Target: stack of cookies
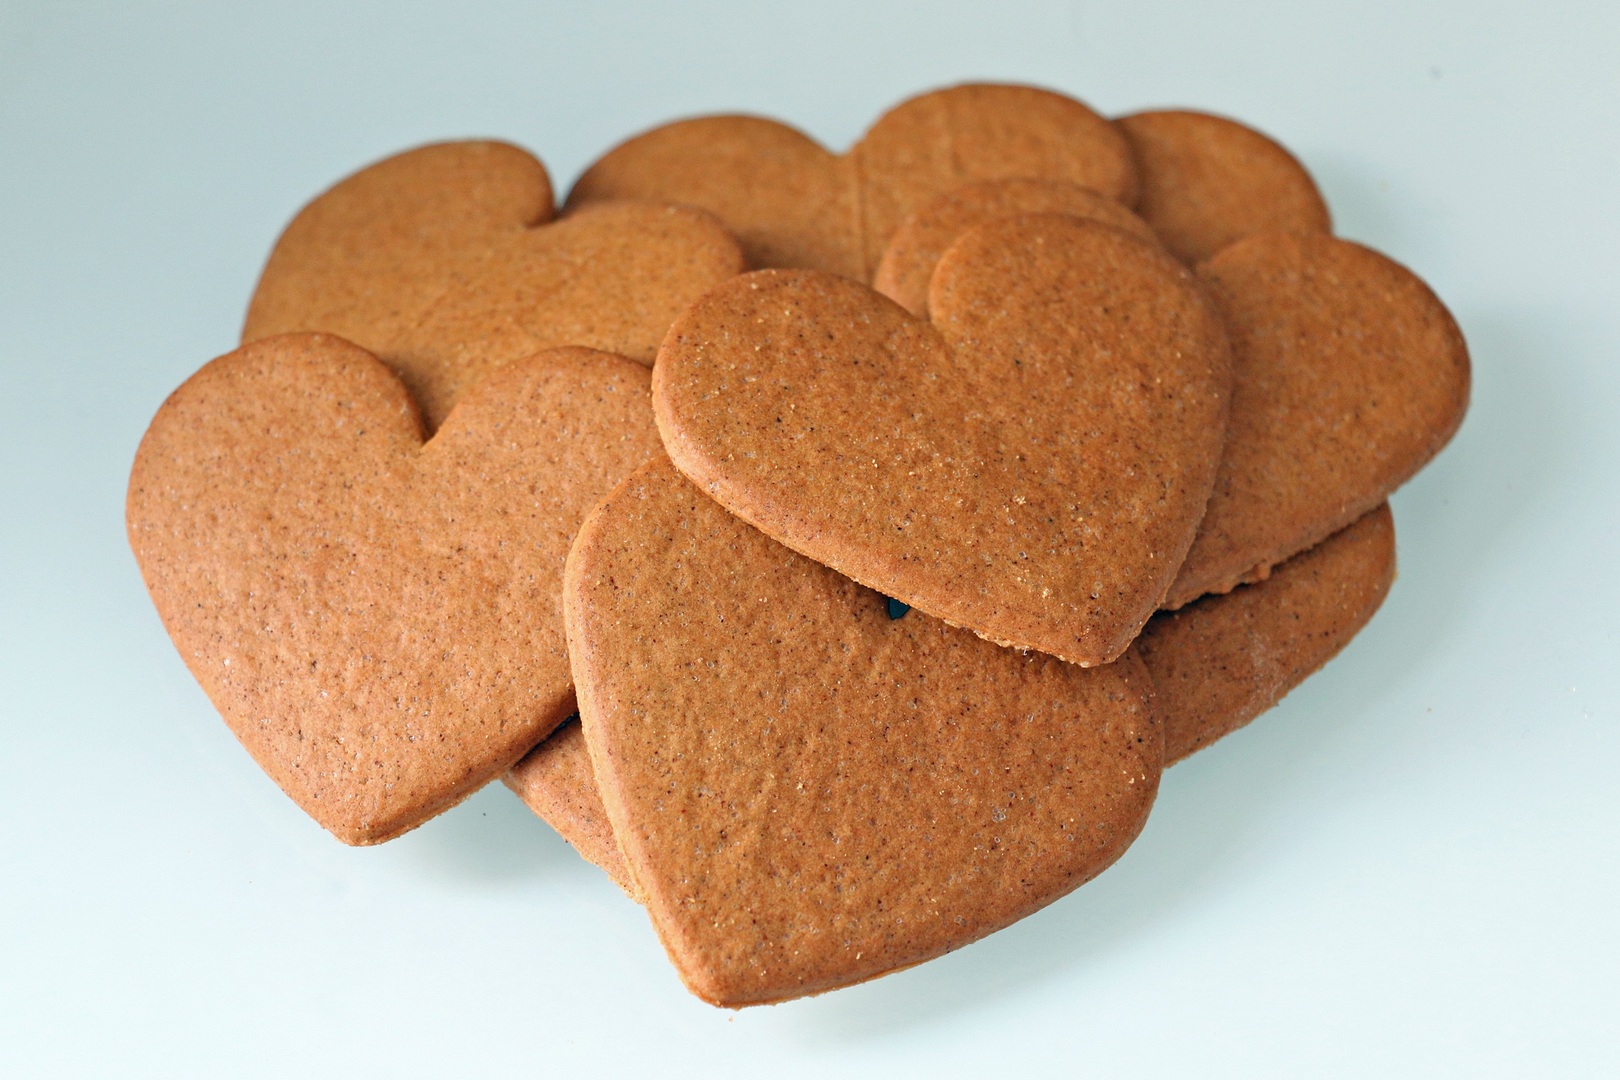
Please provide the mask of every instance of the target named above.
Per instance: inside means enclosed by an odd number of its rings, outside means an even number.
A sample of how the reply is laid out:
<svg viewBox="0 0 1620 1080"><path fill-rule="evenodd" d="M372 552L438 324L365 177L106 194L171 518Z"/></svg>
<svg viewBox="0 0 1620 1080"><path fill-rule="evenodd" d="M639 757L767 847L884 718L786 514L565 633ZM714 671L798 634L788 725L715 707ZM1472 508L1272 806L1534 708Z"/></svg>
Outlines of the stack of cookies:
<svg viewBox="0 0 1620 1080"><path fill-rule="evenodd" d="M1163 768L1246 723L1333 656L1377 609L1395 574L1389 495L1447 443L1466 410L1470 363L1454 319L1418 277L1376 252L1332 236L1327 206L1290 153L1241 123L1193 111L1146 112L1110 121L1070 97L1027 87L967 84L904 101L840 156L779 122L733 115L677 122L629 139L586 170L559 214L542 164L510 144L471 141L418 148L359 171L304 207L275 245L250 305L241 348L206 364L159 409L134 461L127 506L130 539L155 604L186 663L250 754L309 815L351 845L395 838L499 777L646 908L682 979L701 998L726 1007L776 1001L873 978L972 942L1062 896L1111 864L1142 829Z"/></svg>

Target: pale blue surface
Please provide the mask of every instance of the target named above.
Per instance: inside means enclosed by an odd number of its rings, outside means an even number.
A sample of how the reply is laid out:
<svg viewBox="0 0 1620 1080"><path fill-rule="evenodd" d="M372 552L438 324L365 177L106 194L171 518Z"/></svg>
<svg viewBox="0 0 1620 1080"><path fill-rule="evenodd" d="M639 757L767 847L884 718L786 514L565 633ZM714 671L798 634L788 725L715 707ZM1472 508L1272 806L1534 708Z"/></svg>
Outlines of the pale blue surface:
<svg viewBox="0 0 1620 1080"><path fill-rule="evenodd" d="M0 685L0 1074L8 1076L949 1075L1488 1077L1611 1075L1620 1056L1620 674L1620 483L1620 75L1620 21L1605 4L1565 4L1557 17L1501 4L1292 4L1057 3L762 5L279 4L255 17L205 3L54 5L0 2ZM1169 773L1148 831L1113 871L1037 916L960 953L860 988L733 1017L683 992L642 913L499 787L380 850L346 850L302 817L250 763L185 672L151 610L122 536L122 491L137 438L165 393L233 341L260 262L286 217L321 188L373 158L428 139L490 133L532 146L565 184L593 156L639 128L696 110L772 112L842 146L890 102L931 85L981 76L1047 83L1112 112L1169 103L1227 111L1275 133L1316 170L1345 234L1378 246L1422 272L1455 310L1475 351L1475 405L1455 445L1396 499L1402 575L1384 611L1340 660L1255 726Z"/></svg>

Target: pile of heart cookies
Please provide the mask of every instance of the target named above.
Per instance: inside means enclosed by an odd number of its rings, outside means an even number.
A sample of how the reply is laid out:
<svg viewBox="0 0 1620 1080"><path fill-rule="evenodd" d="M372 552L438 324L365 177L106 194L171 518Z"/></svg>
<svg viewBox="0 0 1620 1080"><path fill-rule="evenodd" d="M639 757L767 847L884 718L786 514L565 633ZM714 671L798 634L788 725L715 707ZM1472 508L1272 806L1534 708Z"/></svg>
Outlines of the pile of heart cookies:
<svg viewBox="0 0 1620 1080"><path fill-rule="evenodd" d="M559 213L544 166L511 144L462 141L413 149L354 173L301 210L275 245L250 304L241 347L206 364L163 403L136 453L126 505L130 540L152 598L183 659L254 760L313 818L348 844L376 844L410 830L498 777L646 908L682 980L705 1001L735 1007L825 991L921 962L982 937L1064 895L1114 862L1142 828L1164 768L1253 719L1338 652L1377 610L1394 577L1394 530L1386 499L1449 441L1467 408L1470 363L1457 325L1429 288L1398 263L1331 234L1329 211L1306 170L1276 142L1230 119L1181 110L1106 119L1071 97L1029 87L964 84L900 103L842 155L775 121L732 115L675 122L630 139L587 168Z"/></svg>

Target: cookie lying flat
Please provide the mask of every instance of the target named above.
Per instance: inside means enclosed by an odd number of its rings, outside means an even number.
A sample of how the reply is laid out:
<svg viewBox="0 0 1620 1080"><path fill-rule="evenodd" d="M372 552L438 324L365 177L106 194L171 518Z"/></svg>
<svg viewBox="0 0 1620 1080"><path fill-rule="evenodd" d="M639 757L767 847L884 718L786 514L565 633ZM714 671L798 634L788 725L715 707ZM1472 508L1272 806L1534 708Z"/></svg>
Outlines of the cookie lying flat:
<svg viewBox="0 0 1620 1080"><path fill-rule="evenodd" d="M781 1000L867 979L964 945L1062 896L1109 865L1138 833L1154 798L1163 746L1145 673L1134 658L1093 671L996 646L916 612L890 620L883 598L771 541L712 502L661 460L636 472L589 516L569 556L564 606L584 731L609 818L656 929L687 986L706 1001L730 1007Z"/></svg>
<svg viewBox="0 0 1620 1080"><path fill-rule="evenodd" d="M267 773L318 822L348 843L376 843L409 829L498 775L571 714L573 698L559 603L564 558L579 523L593 503L657 450L645 366L576 348L511 362L471 390L426 445L416 408L401 382L371 354L336 337L303 333L257 341L206 365L160 407L137 452L127 500L128 535L152 598L182 657L231 728Z"/></svg>
<svg viewBox="0 0 1620 1080"><path fill-rule="evenodd" d="M980 224L1028 213L1060 213L1117 227L1152 243L1158 240L1146 223L1118 202L1074 184L1058 181L1013 179L973 184L951 190L927 202L895 230L885 247L873 278L873 289L889 297L915 315L927 317L927 295L932 272L947 248L963 233Z"/></svg>
<svg viewBox="0 0 1620 1080"><path fill-rule="evenodd" d="M243 334L244 342L294 330L336 333L378 354L404 379L434 431L462 392L499 364L555 346L588 346L649 363L672 318L702 292L743 269L741 250L720 225L700 212L646 204L603 204L553 221L552 189L543 166L523 150L498 142L462 142L427 146L386 159L345 179L300 211L276 243L252 300Z"/></svg>
<svg viewBox="0 0 1620 1080"><path fill-rule="evenodd" d="M1241 238L1264 231L1331 232L1330 211L1308 172L1284 147L1255 130L1230 119L1194 111L1170 110L1138 113L1115 121L1131 145L1141 182L1141 195L1136 209L1170 251L1191 266Z"/></svg>
<svg viewBox="0 0 1620 1080"><path fill-rule="evenodd" d="M798 130L771 120L741 116L714 116L676 122L648 131L615 148L586 170L568 196L570 209L605 199L639 198L692 206L711 212L739 237L753 267L822 269L864 282L870 280L890 234L908 216L933 196L970 182L1010 177L1067 180L1128 204L1135 200L1137 184L1132 156L1121 133L1086 105L1059 94L1023 86L971 84L930 92L905 101L881 117L846 155L835 155Z"/></svg>
<svg viewBox="0 0 1620 1080"><path fill-rule="evenodd" d="M1278 562L1317 543L1378 505L1437 453L1456 431L1466 410L1471 379L1467 347L1453 318L1433 292L1409 270L1370 249L1323 235L1265 233L1237 242L1198 268L1199 277L1221 313L1232 344L1234 379L1227 445L1202 525L1164 605L1170 607L1262 577Z"/></svg>
<svg viewBox="0 0 1620 1080"><path fill-rule="evenodd" d="M1160 613L1150 620L1134 647L1152 676L1159 713L1165 728L1165 765L1176 762L1248 723L1336 655L1374 614L1386 596L1395 574L1394 524L1386 503L1311 549L1283 562L1268 579L1216 596L1205 597L1177 611Z"/></svg>
<svg viewBox="0 0 1620 1080"><path fill-rule="evenodd" d="M1394 525L1386 504L1317 546L1283 563L1267 580L1202 599L1175 612L1162 612L1149 621L1131 651L1143 660L1155 689L1154 707L1165 732L1165 765L1181 760L1253 720L1338 653L1377 611L1395 575ZM528 755L507 776L508 785L585 858L602 868L627 894L639 896L619 850L599 794L580 726L567 724Z"/></svg>
<svg viewBox="0 0 1620 1080"><path fill-rule="evenodd" d="M930 324L916 320L881 295L833 275L804 271L764 271L734 279L701 299L674 324L654 367L654 398L660 434L677 466L724 506L786 545L884 594L1003 644L1032 648L1088 666L1119 657L1158 605L1201 519L1224 436L1229 357L1223 329L1191 275L1162 250L1107 226L1047 214L981 225L953 243L933 276Z"/></svg>
<svg viewBox="0 0 1620 1080"><path fill-rule="evenodd" d="M1422 282L1402 267L1368 249L1321 234L1295 237L1273 233L1254 237L1198 269L1232 323L1234 390L1222 465L1198 537L1165 601L1171 608L1261 578L1279 561L1316 543L1378 503L1436 453L1457 427L1466 408L1469 368L1465 345L1448 312ZM884 267L901 268L884 280L894 298L916 310L916 280L931 273L950 230L1008 218L999 208L1066 196L1062 185L1012 184L1003 191L990 184L942 197L897 232L885 256ZM1081 218L1090 208L1081 189L1068 188L1080 196L1066 213Z"/></svg>

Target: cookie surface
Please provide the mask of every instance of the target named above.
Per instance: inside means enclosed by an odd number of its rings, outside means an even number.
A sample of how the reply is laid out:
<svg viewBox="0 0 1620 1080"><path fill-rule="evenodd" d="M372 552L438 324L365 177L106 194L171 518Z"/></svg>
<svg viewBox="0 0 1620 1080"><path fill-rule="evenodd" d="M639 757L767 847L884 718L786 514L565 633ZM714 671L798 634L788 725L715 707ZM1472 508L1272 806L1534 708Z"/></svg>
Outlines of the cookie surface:
<svg viewBox="0 0 1620 1080"><path fill-rule="evenodd" d="M1340 651L1377 611L1395 575L1394 523L1385 504L1317 546L1283 563L1268 579L1216 596L1207 596L1175 612L1160 612L1150 620L1131 649L1144 663L1155 689L1154 707L1164 731L1166 767L1237 730L1268 709ZM507 782L526 804L630 895L637 895L600 798L579 724L566 725L511 770Z"/></svg>
<svg viewBox="0 0 1620 1080"><path fill-rule="evenodd" d="M206 365L163 404L140 444L126 504L129 539L153 600L183 659L231 728L266 772L317 821L348 843L376 843L409 829L498 775L572 712L573 698L560 610L561 576L568 546L590 506L658 448L648 402L648 371L632 361L579 349L557 350L507 364L473 389L425 445L419 415L403 384L373 355L336 337L300 333L255 342Z"/></svg>
<svg viewBox="0 0 1620 1080"><path fill-rule="evenodd" d="M1433 292L1409 270L1368 248L1324 235L1265 233L1235 243L1198 268L1199 277L1222 316L1232 345L1234 381L1226 447L1206 513L1195 541L1164 603L1171 607L1263 577L1272 565L1315 544L1377 506L1445 446L1462 421L1469 397L1470 367L1467 348L1455 321Z"/></svg>
<svg viewBox="0 0 1620 1080"><path fill-rule="evenodd" d="M976 181L1011 178L1042 178L1068 181L1129 204L1138 193L1134 162L1123 135L1089 107L1062 95L1030 87L993 84L968 84L930 92L903 102L879 118L847 154L837 156L797 130L771 120L739 116L706 117L667 124L626 141L588 168L568 195L570 209L605 199L637 198L697 207L714 214L741 239L753 268L815 268L862 281L870 280L892 230L924 203L942 192Z"/></svg>
<svg viewBox="0 0 1620 1080"><path fill-rule="evenodd" d="M661 460L640 469L591 514L570 554L564 603L584 731L609 818L656 928L688 988L710 1003L733 1006L781 1000L871 978L970 942L1065 894L1111 863L1138 832L1154 797L1163 745L1142 666L1132 659L1090 671L1048 657L1006 650L916 612L892 621L881 597L770 540L721 509Z"/></svg>
<svg viewBox="0 0 1620 1080"><path fill-rule="evenodd" d="M345 337L382 357L406 383L421 408L431 433L463 392L499 364L557 346L586 346L649 363L672 318L701 293L743 268L741 251L717 221L697 211L637 203L597 205L554 221L551 186L541 162L514 146L489 141L429 145L385 159L345 179L300 211L275 244L252 299L243 333L244 342L293 331L324 331Z"/></svg>
<svg viewBox="0 0 1620 1080"><path fill-rule="evenodd" d="M1014 179L971 184L948 191L929 201L907 219L890 236L873 277L873 288L919 317L927 317L927 294L933 271L946 249L963 233L976 226L1004 218L1031 213L1059 213L1114 226L1152 243L1158 239L1146 223L1117 201L1074 184L1057 181Z"/></svg>
<svg viewBox="0 0 1620 1080"><path fill-rule="evenodd" d="M1248 723L1337 654L1378 610L1395 576L1394 523L1386 503L1314 547L1282 563L1266 580L1200 599L1174 612L1162 612L1149 621L1133 647L1151 674L1158 708L1165 730L1165 765L1173 764Z"/></svg>
<svg viewBox="0 0 1620 1080"><path fill-rule="evenodd" d="M660 434L677 467L723 505L779 541L893 598L1001 643L1032 648L1082 664L1107 663L1123 651L1156 607L1180 564L1203 512L1224 437L1229 358L1223 329L1192 277L1163 251L1108 226L1037 214L980 226L953 243L933 276L930 325L855 282L816 272L765 271L737 278L704 297L674 324L654 368L654 399Z"/></svg>
<svg viewBox="0 0 1620 1080"><path fill-rule="evenodd" d="M1115 121L1130 143L1139 174L1141 195L1135 209L1172 253L1190 265L1208 258L1230 244L1252 234L1269 231L1331 232L1329 209L1308 172L1284 147L1250 127L1220 116L1185 109L1140 112Z"/></svg>

